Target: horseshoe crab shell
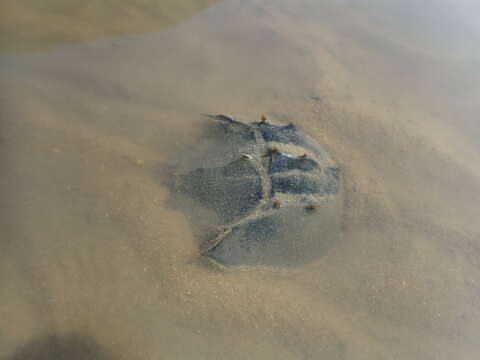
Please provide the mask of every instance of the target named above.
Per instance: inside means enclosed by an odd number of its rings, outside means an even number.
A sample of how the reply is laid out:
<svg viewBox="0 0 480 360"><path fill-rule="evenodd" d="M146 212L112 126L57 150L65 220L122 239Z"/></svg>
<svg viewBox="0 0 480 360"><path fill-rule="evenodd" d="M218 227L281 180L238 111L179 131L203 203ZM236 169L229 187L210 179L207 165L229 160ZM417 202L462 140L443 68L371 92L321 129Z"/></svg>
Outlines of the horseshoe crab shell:
<svg viewBox="0 0 480 360"><path fill-rule="evenodd" d="M191 198L198 206L216 214L214 223L209 224L212 230L202 246L202 254L218 264L229 266L261 265L272 266L287 266L307 262L318 257L330 247L339 231L342 208L342 180L339 169L318 143L291 123L284 125L271 123L263 116L260 122L246 122L227 115L208 115L209 119L216 122L216 155L206 155L198 168L177 176L175 190ZM201 209L194 217L202 217Z"/></svg>

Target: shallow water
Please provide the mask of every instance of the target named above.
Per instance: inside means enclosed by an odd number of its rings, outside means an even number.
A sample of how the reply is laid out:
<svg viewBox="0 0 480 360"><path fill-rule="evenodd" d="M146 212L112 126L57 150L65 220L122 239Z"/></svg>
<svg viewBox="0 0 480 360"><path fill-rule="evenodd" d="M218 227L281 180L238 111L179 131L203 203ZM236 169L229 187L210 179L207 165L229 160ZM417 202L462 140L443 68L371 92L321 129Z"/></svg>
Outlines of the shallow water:
<svg viewBox="0 0 480 360"><path fill-rule="evenodd" d="M0 39L0 158L2 162L0 224L0 359L47 359L53 352L66 358L94 359L476 359L480 350L480 290L478 200L480 189L478 104L480 64L478 6L472 1L338 1L334 2L273 0L181 2L164 2L164 7L148 0L91 7L88 11L52 1L41 10L26 1L1 4L12 10L0 13ZM169 192L163 180L171 163L183 164L184 154L207 145L202 136L202 113L224 112L258 119L261 113L295 122L325 147L343 171L346 195L342 238L326 255L293 273L220 272L198 261L198 244L186 217L169 205Z"/></svg>

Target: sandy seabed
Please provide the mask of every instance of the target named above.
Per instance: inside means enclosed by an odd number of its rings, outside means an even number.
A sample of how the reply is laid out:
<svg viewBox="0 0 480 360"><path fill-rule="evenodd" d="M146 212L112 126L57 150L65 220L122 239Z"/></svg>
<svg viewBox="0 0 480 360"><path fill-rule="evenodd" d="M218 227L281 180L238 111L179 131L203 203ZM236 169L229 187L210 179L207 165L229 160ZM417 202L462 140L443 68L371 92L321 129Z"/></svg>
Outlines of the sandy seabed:
<svg viewBox="0 0 480 360"><path fill-rule="evenodd" d="M480 237L478 195L480 191L478 104L480 52L475 47L480 33L478 24L468 16L469 1L458 2L454 13L449 2L346 2L231 0L192 5L185 1L182 8L164 12L157 28L148 0L118 5L118 14L134 14L135 23L110 22L111 27L102 27L110 10L35 9L26 0L10 6L9 36L3 34L0 58L0 258L0 360L63 358L85 359L477 359L480 352ZM198 243L185 216L169 207L169 190L163 185L167 167L187 161L184 154L207 145L202 135L202 113L237 113L256 120L262 113L296 123L329 150L343 172L346 196L342 238L326 255L289 275L216 271L198 260ZM41 35L27 29L35 23L51 23ZM58 37L59 14L66 18L62 37ZM15 19L25 27L14 28Z"/></svg>

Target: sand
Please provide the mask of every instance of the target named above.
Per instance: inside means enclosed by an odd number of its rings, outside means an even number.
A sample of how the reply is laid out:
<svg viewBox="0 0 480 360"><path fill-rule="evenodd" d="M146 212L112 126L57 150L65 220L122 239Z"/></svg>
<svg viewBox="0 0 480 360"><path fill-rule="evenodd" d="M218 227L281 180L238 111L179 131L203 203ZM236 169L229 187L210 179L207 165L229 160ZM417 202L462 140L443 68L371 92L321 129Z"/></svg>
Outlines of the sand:
<svg viewBox="0 0 480 360"><path fill-rule="evenodd" d="M402 2L340 1L327 4L312 0L238 1L222 1L192 15L197 7L185 5L187 16L159 24L157 30L126 27L113 31L92 20L100 30L92 38L73 8L64 10L71 19L79 19L79 36L68 35L66 40L12 45L20 32L11 35L0 56L0 197L0 359L15 360L52 358L98 359L476 359L480 350L480 289L478 203L480 189L478 105L480 52L476 47L480 33L472 1ZM326 255L292 273L221 272L199 261L198 242L185 215L169 206L169 189L163 184L171 164L186 164L185 153L207 145L202 135L202 113L236 113L257 120L261 113L295 122L325 147L343 171L346 195L342 237ZM24 7L7 21L21 22L25 14L58 25L54 8L37 10L23 1ZM156 20L150 11L136 12L137 19ZM128 15L132 9L122 2L117 10Z"/></svg>

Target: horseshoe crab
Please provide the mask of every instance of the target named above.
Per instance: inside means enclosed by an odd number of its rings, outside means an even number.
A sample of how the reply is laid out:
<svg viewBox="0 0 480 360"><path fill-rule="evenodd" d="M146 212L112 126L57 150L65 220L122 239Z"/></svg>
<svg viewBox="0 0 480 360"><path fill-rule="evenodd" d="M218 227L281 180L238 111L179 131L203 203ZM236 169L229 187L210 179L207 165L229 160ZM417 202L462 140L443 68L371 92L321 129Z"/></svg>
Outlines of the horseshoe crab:
<svg viewBox="0 0 480 360"><path fill-rule="evenodd" d="M319 256L329 248L339 231L342 207L342 181L339 169L318 143L291 123L284 125L273 123L264 116L257 122L248 122L226 115L206 115L215 122L213 151L202 156L195 169L176 176L175 189L190 198L199 206L192 218L201 219L205 212L214 213L214 217L208 217L207 226L211 228L202 246L202 254L214 262L226 266L262 265L267 266L287 266L307 262Z"/></svg>

